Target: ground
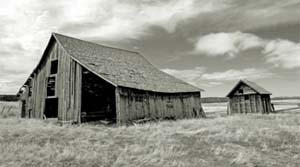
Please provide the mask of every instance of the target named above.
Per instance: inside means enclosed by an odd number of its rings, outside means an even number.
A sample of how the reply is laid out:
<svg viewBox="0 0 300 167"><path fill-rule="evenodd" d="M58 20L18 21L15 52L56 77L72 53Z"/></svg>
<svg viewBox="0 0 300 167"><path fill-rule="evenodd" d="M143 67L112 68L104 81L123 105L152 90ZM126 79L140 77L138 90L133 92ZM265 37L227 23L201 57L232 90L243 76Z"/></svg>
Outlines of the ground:
<svg viewBox="0 0 300 167"><path fill-rule="evenodd" d="M109 127L90 125L85 124L79 125L58 126L55 122L39 120L8 117L0 119L0 167L9 166L14 167L23 166L44 167L51 166L55 167L66 166L127 166L155 166L194 167L220 166L224 167L229 166L263 167L274 166L285 166L296 167L300 166L300 112L272 114L267 115L257 114L226 116L217 113L225 113L220 103L217 112L210 111L215 114L208 114L208 118L204 119L197 119L173 121L165 121L157 123L151 123L126 127ZM216 104L204 104L204 109L209 111L209 107L213 108Z"/></svg>

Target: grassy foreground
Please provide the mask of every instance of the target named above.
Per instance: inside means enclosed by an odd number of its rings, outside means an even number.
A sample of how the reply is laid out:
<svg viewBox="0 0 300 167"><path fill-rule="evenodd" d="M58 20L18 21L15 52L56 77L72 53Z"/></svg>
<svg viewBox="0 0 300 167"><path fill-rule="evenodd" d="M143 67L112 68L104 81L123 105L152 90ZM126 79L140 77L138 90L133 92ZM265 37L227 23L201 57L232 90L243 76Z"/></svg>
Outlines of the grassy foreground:
<svg viewBox="0 0 300 167"><path fill-rule="evenodd" d="M0 119L0 167L9 166L13 167L23 166L44 167L51 166L55 167L66 166L127 166L160 167L164 166L177 167L220 166L224 167L229 166L254 166L259 167L276 166L280 167L285 166L296 167L300 166L300 115L282 114L274 115L243 115L227 117L223 117L212 119L184 120L173 122L150 123L136 126L115 128L90 125L59 126L54 123L39 120L35 120L12 118Z"/></svg>

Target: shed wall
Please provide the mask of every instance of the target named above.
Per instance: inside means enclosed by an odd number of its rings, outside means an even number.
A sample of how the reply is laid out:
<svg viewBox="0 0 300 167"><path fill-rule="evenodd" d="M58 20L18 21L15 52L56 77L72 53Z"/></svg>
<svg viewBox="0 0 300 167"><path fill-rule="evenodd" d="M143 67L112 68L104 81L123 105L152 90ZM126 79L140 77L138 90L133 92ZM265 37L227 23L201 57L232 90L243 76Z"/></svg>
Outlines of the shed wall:
<svg viewBox="0 0 300 167"><path fill-rule="evenodd" d="M250 94L248 100L245 100L245 95L235 96L231 97L229 101L229 105L228 114L241 113L268 113L272 112L271 102L270 99L269 95Z"/></svg>

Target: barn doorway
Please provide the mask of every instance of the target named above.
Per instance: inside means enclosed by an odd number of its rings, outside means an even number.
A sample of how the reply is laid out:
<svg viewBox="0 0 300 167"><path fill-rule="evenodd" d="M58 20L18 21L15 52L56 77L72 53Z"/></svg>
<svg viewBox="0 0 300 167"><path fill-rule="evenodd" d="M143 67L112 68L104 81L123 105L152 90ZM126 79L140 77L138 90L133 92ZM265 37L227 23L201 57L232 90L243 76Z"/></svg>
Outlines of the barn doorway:
<svg viewBox="0 0 300 167"><path fill-rule="evenodd" d="M81 121L83 122L96 121L105 121L111 123L115 123L116 121L115 97L115 87L101 78L92 73L88 70L84 68L83 67L82 74L82 93L81 116Z"/></svg>
<svg viewBox="0 0 300 167"><path fill-rule="evenodd" d="M23 100L21 102L21 118L25 118L26 116L26 102L27 101Z"/></svg>
<svg viewBox="0 0 300 167"><path fill-rule="evenodd" d="M58 98L46 98L45 105L44 117L49 118L57 118L58 116Z"/></svg>

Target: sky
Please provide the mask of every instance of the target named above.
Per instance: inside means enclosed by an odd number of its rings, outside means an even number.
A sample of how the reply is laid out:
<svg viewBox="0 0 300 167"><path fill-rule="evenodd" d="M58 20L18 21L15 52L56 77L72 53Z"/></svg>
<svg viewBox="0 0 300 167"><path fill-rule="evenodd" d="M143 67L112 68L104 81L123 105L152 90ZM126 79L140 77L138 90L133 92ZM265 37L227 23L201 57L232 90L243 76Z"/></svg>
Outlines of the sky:
<svg viewBox="0 0 300 167"><path fill-rule="evenodd" d="M155 66L161 70L205 90L203 96L208 97L217 96L221 97L226 95L239 79L247 79L255 82L271 92L274 96L300 96L300 0L262 0L258 1L248 0L88 0L67 0L53 1L31 0L0 0L0 94L15 94L28 77L40 59L53 31L55 32L93 42L140 52Z"/></svg>

